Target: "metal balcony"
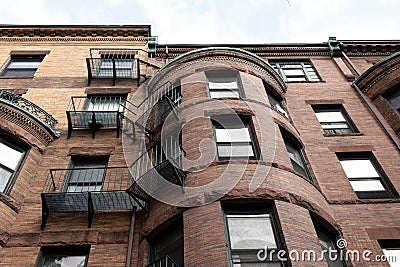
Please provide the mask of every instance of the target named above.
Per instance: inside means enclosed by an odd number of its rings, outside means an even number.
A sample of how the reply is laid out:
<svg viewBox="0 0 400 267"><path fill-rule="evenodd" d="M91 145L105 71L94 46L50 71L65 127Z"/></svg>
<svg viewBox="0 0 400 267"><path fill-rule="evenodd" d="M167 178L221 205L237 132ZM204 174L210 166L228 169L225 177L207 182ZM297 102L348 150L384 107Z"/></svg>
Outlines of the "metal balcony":
<svg viewBox="0 0 400 267"><path fill-rule="evenodd" d="M42 229L44 229L49 215L51 213L78 212L88 212L88 227L91 227L94 214L96 210L143 210L147 212L148 205L146 199L141 196L146 196L139 191L126 193L126 189L134 183L134 182L127 167L106 167L104 168L80 168L58 169L51 169L48 176L41 196L42 200Z"/></svg>
<svg viewBox="0 0 400 267"><path fill-rule="evenodd" d="M96 131L100 129L116 129L116 134L118 138L121 130L121 129L125 129L125 134L129 135L133 138L135 137L134 126L134 122L129 119L127 115L131 114L135 115L133 111L129 110L126 106L128 101L125 98L117 96L96 96L90 97L81 96L77 97L71 97L71 101L66 112L68 123L68 137L69 139L74 129L92 129L92 137L95 138ZM127 129L131 129L128 133Z"/></svg>
<svg viewBox="0 0 400 267"><path fill-rule="evenodd" d="M101 48L91 48L90 51L89 56L86 60L88 73L88 85L90 85L93 79L112 79L113 85L115 85L117 79L135 79L139 82L140 75L139 54L140 50L134 49Z"/></svg>
<svg viewBox="0 0 400 267"><path fill-rule="evenodd" d="M147 197L157 194L162 191L166 183L172 183L181 186L183 192L186 175L183 170L182 163L184 152L181 147L179 140L169 137L148 150L139 156L130 167L133 173L134 182L126 192L132 192L137 194L138 190L145 190ZM162 177L164 179L158 179L158 177Z"/></svg>
<svg viewBox="0 0 400 267"><path fill-rule="evenodd" d="M34 119L47 129L54 137L58 137L59 133L55 131L55 127L57 123L57 121L55 118L40 107L19 95L15 94L2 90L0 90L0 101L19 110L28 115Z"/></svg>
<svg viewBox="0 0 400 267"><path fill-rule="evenodd" d="M172 260L169 256L165 256L165 257L158 260L154 262L147 265L145 266L148 267L181 267Z"/></svg>

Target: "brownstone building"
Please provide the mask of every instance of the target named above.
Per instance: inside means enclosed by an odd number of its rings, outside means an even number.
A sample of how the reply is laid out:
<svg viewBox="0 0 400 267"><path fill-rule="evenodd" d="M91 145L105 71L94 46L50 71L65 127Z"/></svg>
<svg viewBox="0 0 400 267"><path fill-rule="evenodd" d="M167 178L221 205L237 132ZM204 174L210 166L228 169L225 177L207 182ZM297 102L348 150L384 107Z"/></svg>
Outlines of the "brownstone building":
<svg viewBox="0 0 400 267"><path fill-rule="evenodd" d="M400 41L340 41L330 37L328 42L308 44L214 45L161 45L147 24L124 26L1 26L0 34L0 266L138 266L142 267L223 266L400 266L400 163L399 145L400 113Z"/></svg>

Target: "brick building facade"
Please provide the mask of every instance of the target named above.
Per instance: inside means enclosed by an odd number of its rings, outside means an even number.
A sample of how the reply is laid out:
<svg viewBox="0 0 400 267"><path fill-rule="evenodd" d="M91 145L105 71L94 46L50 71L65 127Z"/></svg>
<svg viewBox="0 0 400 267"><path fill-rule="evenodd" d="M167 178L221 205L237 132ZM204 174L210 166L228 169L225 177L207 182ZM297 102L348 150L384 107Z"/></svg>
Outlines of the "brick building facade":
<svg viewBox="0 0 400 267"><path fill-rule="evenodd" d="M160 45L147 25L127 26L1 26L0 35L0 266L216 266L398 266L400 259L400 201L399 152L400 106L399 41L339 41L331 37L326 43L308 44L219 45ZM335 259L321 252L340 249L344 255L360 252L360 259ZM381 255L397 255L397 263L379 262Z"/></svg>

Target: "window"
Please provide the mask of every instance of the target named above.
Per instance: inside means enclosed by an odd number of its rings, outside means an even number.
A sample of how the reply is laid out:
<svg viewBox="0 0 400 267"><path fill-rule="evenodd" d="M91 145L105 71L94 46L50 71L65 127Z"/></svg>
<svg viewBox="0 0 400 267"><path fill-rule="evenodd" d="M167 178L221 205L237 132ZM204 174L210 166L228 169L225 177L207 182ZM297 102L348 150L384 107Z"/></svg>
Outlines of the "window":
<svg viewBox="0 0 400 267"><path fill-rule="evenodd" d="M87 265L88 258L90 247L86 246L81 246L77 247L53 247L42 248L37 262L36 267L86 267Z"/></svg>
<svg viewBox="0 0 400 267"><path fill-rule="evenodd" d="M396 239L390 239L388 240L378 240L379 243L385 256L387 261L391 267L400 267L400 240Z"/></svg>
<svg viewBox="0 0 400 267"><path fill-rule="evenodd" d="M25 77L29 77L34 76L35 73L44 58L44 55L29 56L17 55L12 55L8 63L3 69L1 76L13 76Z"/></svg>
<svg viewBox="0 0 400 267"><path fill-rule="evenodd" d="M0 193L8 193L11 188L14 181L17 173L27 151L18 146L5 140L4 138L0 137Z"/></svg>
<svg viewBox="0 0 400 267"><path fill-rule="evenodd" d="M80 192L97 191L101 191L105 174L106 174L106 169L108 158L104 157L73 157L71 161L68 173L67 173L65 189L64 191L69 192Z"/></svg>
<svg viewBox="0 0 400 267"><path fill-rule="evenodd" d="M283 114L286 117L288 117L288 115L284 107L283 100L282 98L277 96L277 94L274 94L272 90L273 89L270 89L268 85L263 81L264 85L271 107Z"/></svg>
<svg viewBox="0 0 400 267"><path fill-rule="evenodd" d="M183 231L183 227L181 219L180 219L164 229L154 237L150 239L150 260L151 264L147 266L155 267L162 266L174 267L183 266L184 260L184 248Z"/></svg>
<svg viewBox="0 0 400 267"><path fill-rule="evenodd" d="M324 251L324 256L326 261L328 265L328 267L343 267L347 266L342 260L340 257L339 249L337 246L337 236L330 231L314 220L313 221L314 225L321 247L322 251Z"/></svg>
<svg viewBox="0 0 400 267"><path fill-rule="evenodd" d="M132 78L135 66L135 55L109 55L105 54L100 56L101 58L98 64L97 71L95 76L99 78L109 78L114 76L114 65L115 69L116 78Z"/></svg>
<svg viewBox="0 0 400 267"><path fill-rule="evenodd" d="M233 267L246 267L255 266L253 267L268 266L279 267L283 265L275 257L278 255L272 254L272 262L270 259L270 253L265 254L265 249L269 251L273 250L277 251L281 248L274 219L273 213L263 207L256 207L252 206L243 207L239 206L233 206L228 209L225 209L225 220L229 252L230 266Z"/></svg>
<svg viewBox="0 0 400 267"><path fill-rule="evenodd" d="M339 105L322 105L320 106L313 106L314 111L321 126L326 134L345 134L357 132L354 125L353 125L343 107Z"/></svg>
<svg viewBox="0 0 400 267"><path fill-rule="evenodd" d="M227 98L225 97L237 98L241 97L240 82L239 75L238 71L234 70L230 70L226 69L227 70L220 70L208 71L206 72L207 80L207 84L209 92L211 98Z"/></svg>
<svg viewBox="0 0 400 267"><path fill-rule="evenodd" d="M371 153L338 153L338 157L345 173L349 180L352 187L359 198L390 198L397 197L392 186L389 181L385 176L381 168L376 160Z"/></svg>
<svg viewBox="0 0 400 267"><path fill-rule="evenodd" d="M118 112L123 112L126 100L125 96L111 95L105 95L99 96L91 95L87 97L84 106L84 111L93 111L97 113L95 113L96 125L98 127L115 127L117 124L117 118ZM84 114L89 122L89 125L92 125L92 113L88 114Z"/></svg>
<svg viewBox="0 0 400 267"><path fill-rule="evenodd" d="M305 61L297 62L270 62L271 66L282 76L285 81L290 82L302 82L321 81L316 71L310 62Z"/></svg>
<svg viewBox="0 0 400 267"><path fill-rule="evenodd" d="M399 115L400 115L400 90L398 87L397 90L395 90L389 94L386 98L394 109L396 110Z"/></svg>
<svg viewBox="0 0 400 267"><path fill-rule="evenodd" d="M293 137L285 130L281 128L281 131L284 141L292 166L294 170L310 180L312 180L312 177L310 172L307 166L304 153L302 147L297 140Z"/></svg>
<svg viewBox="0 0 400 267"><path fill-rule="evenodd" d="M214 133L217 149L218 159L231 159L235 158L252 159L256 159L259 157L258 148L255 139L254 132L250 117L241 118L236 115L227 115L225 116L220 116L212 118L213 122Z"/></svg>

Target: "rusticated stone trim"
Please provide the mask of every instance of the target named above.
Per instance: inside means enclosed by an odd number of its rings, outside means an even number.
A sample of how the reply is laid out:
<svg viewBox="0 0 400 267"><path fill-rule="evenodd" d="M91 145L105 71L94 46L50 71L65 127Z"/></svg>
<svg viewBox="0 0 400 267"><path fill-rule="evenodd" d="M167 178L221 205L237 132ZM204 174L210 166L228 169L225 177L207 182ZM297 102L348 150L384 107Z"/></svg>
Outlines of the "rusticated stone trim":
<svg viewBox="0 0 400 267"><path fill-rule="evenodd" d="M0 193L0 201L7 205L9 207L14 211L17 213L19 212L20 208L20 204L15 200L11 197L2 193Z"/></svg>
<svg viewBox="0 0 400 267"><path fill-rule="evenodd" d="M400 227L379 227L375 228L366 228L366 230L370 238L375 240L384 239L400 239Z"/></svg>
<svg viewBox="0 0 400 267"><path fill-rule="evenodd" d="M5 246L9 239L10 239L11 235L11 234L5 231L0 231L0 245L1 247Z"/></svg>
<svg viewBox="0 0 400 267"><path fill-rule="evenodd" d="M328 146L328 150L331 152L362 152L375 151L375 149L373 146L369 145L352 145L350 146Z"/></svg>
<svg viewBox="0 0 400 267"><path fill-rule="evenodd" d="M71 147L67 155L68 156L97 156L112 155L114 152L115 147Z"/></svg>

